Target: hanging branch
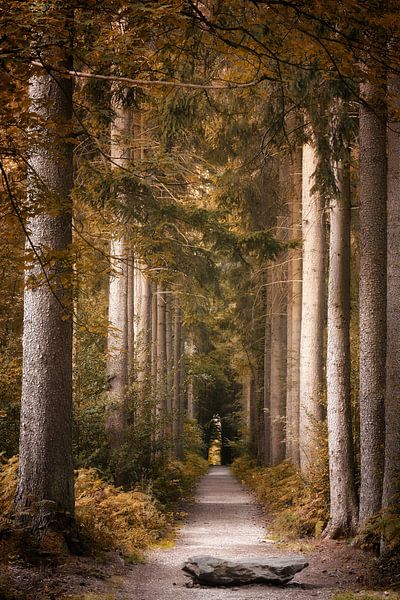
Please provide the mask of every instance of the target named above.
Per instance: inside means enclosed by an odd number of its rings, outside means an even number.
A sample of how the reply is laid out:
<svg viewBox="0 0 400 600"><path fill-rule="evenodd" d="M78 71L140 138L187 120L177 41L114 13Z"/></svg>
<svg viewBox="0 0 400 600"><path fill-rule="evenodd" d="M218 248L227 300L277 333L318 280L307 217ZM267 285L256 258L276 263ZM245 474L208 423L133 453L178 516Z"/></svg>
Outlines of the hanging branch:
<svg viewBox="0 0 400 600"><path fill-rule="evenodd" d="M265 81L276 81L273 77L265 75L255 80L246 83L230 82L223 84L211 84L209 85L186 82L158 80L150 80L134 79L126 77L122 77L113 75L104 75L92 73L88 73L74 70L59 70L52 67L41 62L31 61L32 66L46 69L49 72L57 72L63 75L68 75L72 77L85 78L124 83L129 86L152 86L175 87L206 90L227 90L253 87Z"/></svg>

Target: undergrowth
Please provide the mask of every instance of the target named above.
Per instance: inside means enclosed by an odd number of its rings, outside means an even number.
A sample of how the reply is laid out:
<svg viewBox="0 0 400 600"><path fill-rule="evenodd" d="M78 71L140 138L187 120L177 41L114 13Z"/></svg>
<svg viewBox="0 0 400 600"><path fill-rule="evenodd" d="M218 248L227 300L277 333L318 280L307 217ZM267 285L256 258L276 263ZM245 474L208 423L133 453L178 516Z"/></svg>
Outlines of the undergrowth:
<svg viewBox="0 0 400 600"><path fill-rule="evenodd" d="M174 520L173 508L180 499L189 497L197 480L207 469L207 462L194 454L188 453L184 462L176 461L168 462L153 482L148 484L145 491L139 488L124 491L103 479L95 468L77 470L75 476L76 516L83 544L90 552L95 553L113 550L134 561L140 559L142 551L155 543L171 531ZM4 463L0 470L0 531L12 527L11 514L17 479L18 459L14 457ZM0 553L4 556L7 551L7 539L1 543Z"/></svg>
<svg viewBox="0 0 400 600"><path fill-rule="evenodd" d="M321 455L320 459L310 471L307 481L303 479L290 463L285 462L273 467L257 467L254 460L246 456L236 459L231 467L234 474L254 491L259 502L264 505L271 519L270 528L271 533L285 539L291 540L303 537L319 536L327 522L329 515L328 475L325 457Z"/></svg>

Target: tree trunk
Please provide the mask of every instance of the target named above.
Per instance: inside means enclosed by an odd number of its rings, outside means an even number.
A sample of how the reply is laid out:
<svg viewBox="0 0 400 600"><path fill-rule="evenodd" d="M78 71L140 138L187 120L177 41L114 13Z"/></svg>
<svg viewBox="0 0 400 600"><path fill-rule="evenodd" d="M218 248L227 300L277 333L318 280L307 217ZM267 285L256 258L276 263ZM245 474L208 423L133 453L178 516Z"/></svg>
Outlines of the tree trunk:
<svg viewBox="0 0 400 600"><path fill-rule="evenodd" d="M360 315L360 435L361 470L360 504L359 525L362 528L366 521L381 509L384 461L384 404L386 329L386 205L387 198L386 166L386 124L382 108L379 104L378 96L380 92L375 89L372 84L367 83L362 85L362 94L367 104L360 104L360 284L359 293Z"/></svg>
<svg viewBox="0 0 400 600"><path fill-rule="evenodd" d="M299 388L301 317L302 293L302 271L301 248L288 250L288 268L290 275L288 275L288 314L287 318L288 336L287 359L287 427L286 438L287 444L286 455L296 467L300 465L299 442ZM302 177L302 149L298 148L294 152L292 159L291 170L290 226L289 239L300 241L302 236L301 229L301 199Z"/></svg>
<svg viewBox="0 0 400 600"><path fill-rule="evenodd" d="M160 414L161 418L162 437L165 438L166 431L165 428L165 422L167 414L166 375L167 370L166 357L166 307L164 290L161 284L158 284L157 289L157 391L159 399Z"/></svg>
<svg viewBox="0 0 400 600"><path fill-rule="evenodd" d="M400 225L400 121L397 113L390 118L387 134L388 166L388 192L387 247L387 331L386 378L385 423L385 461L382 508L393 516L399 519L400 478L400 327L400 259L399 253ZM393 76L389 80L389 94L393 95L394 109L399 109L400 86L400 78ZM384 555L391 550L390 537L385 536L385 530L381 545L381 551Z"/></svg>
<svg viewBox="0 0 400 600"><path fill-rule="evenodd" d="M306 475L311 464L318 445L316 426L323 416L321 397L323 386L324 343L323 339L325 318L325 221L323 201L319 194L311 192L314 181L313 175L316 167L316 159L314 147L308 144L303 147L302 215L303 251L302 280L303 284L302 293L302 312L300 358L300 416L299 425L300 447L300 463L302 473Z"/></svg>
<svg viewBox="0 0 400 600"><path fill-rule="evenodd" d="M123 234L111 241L110 250L111 257L110 262L111 271L109 293L109 322L108 345L108 362L107 366L110 389L109 394L110 406L107 427L115 477L117 484L123 484L123 467L121 459L121 451L125 442L125 438L127 422L127 411L126 398L128 382L128 271L129 245ZM111 147L112 169L116 171L129 166L130 158L129 142L132 128L132 112L126 103L126 91L122 99L114 92L112 103L112 107L114 111L114 118L111 124ZM120 200L123 204L127 200L125 193L120 193Z"/></svg>
<svg viewBox="0 0 400 600"><path fill-rule="evenodd" d="M135 345L135 313L134 290L135 285L134 262L133 254L129 253L127 270L128 268L127 283L127 357L128 379L129 384L133 383L134 367Z"/></svg>
<svg viewBox="0 0 400 600"><path fill-rule="evenodd" d="M347 150L347 158L337 167L339 195L331 201L330 212L330 244L328 294L327 357L327 407L330 489L330 519L325 532L325 536L334 538L351 535L355 532L357 517L357 505L354 474L354 451L352 435L351 395L350 382L350 337L349 333L350 317L350 152Z"/></svg>
<svg viewBox="0 0 400 600"><path fill-rule="evenodd" d="M286 253L279 257L271 266L271 285L270 289L271 299L271 372L270 380L271 398L271 465L277 465L285 459L285 430L286 408L286 334L287 330L286 315ZM285 238L284 228L285 218L280 215L277 220L277 237L282 240Z"/></svg>
<svg viewBox="0 0 400 600"><path fill-rule="evenodd" d="M128 331L127 308L128 284L127 247L125 237L117 240L112 240L110 249L111 255L110 266L112 270L109 287L109 309L108 313L109 327L107 344L108 348L107 367L109 386L109 412L106 426L108 435L116 482L120 485L123 481L122 468L119 458L121 450L125 442L127 419L126 395L128 382Z"/></svg>
<svg viewBox="0 0 400 600"><path fill-rule="evenodd" d="M166 367L167 371L166 376L166 381L167 387L166 391L167 397L166 396L167 404L167 434L169 447L171 452L173 441L173 392L174 383L173 360L173 317L172 310L173 308L171 290L167 288L166 297L165 315L166 325Z"/></svg>
<svg viewBox="0 0 400 600"><path fill-rule="evenodd" d="M150 369L151 355L150 348L151 342L150 338L151 326L151 286L149 281L144 272L144 266L140 261L136 261L134 269L134 328L135 350L135 364L137 380L142 387L148 384L148 380L150 376Z"/></svg>
<svg viewBox="0 0 400 600"><path fill-rule="evenodd" d="M268 269L265 276L264 312L265 310L264 325L264 357L263 375L264 379L263 392L263 431L264 439L263 446L264 450L263 463L265 467L271 465L271 342L270 305L270 296L271 292L268 283L270 279Z"/></svg>
<svg viewBox="0 0 400 600"><path fill-rule="evenodd" d="M31 253L33 244L38 254L31 259L32 265L26 272L24 298L23 351L19 476L15 504L16 517L42 535L48 530L63 531L67 536L74 531L74 483L72 453L72 323L71 265L68 252L72 239L72 206L70 194L73 183L73 169L72 148L66 139L71 135L72 97L72 81L44 71L30 79L29 94L32 112L40 118L40 123L31 132L35 137L30 151L28 174L28 193L30 204L36 207L36 213L26 225L30 235L26 249ZM71 64L64 51L55 48L48 60L59 69L71 68Z"/></svg>
<svg viewBox="0 0 400 600"><path fill-rule="evenodd" d="M183 418L181 403L182 392L181 385L182 335L182 316L178 298L176 296L174 302L174 336L173 340L174 364L173 413L173 431L175 456L181 460L183 457L182 421Z"/></svg>
<svg viewBox="0 0 400 600"><path fill-rule="evenodd" d="M188 377L187 406L187 415L189 419L194 420L196 419L196 401L194 393L194 387L193 376ZM188 341L188 348L187 352L189 357L193 357L195 350L195 345L191 336Z"/></svg>

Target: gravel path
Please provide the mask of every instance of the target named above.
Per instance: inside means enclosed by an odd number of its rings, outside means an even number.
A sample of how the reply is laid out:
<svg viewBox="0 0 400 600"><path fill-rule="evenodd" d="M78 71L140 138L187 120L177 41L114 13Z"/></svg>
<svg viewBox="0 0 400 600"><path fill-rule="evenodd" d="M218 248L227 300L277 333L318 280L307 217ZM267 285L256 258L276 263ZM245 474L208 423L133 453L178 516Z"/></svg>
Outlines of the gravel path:
<svg viewBox="0 0 400 600"><path fill-rule="evenodd" d="M273 542L266 540L267 533L263 524L265 519L263 512L250 495L232 475L227 467L212 467L210 471L201 481L196 494L196 502L191 506L188 517L179 534L176 544L172 549L154 551L146 564L132 566L118 591L118 598L141 600L204 600L221 599L225 600L290 599L304 600L315 597L325 600L332 597L334 590L340 587L337 574L316 582L315 569L310 567L311 576L306 574L308 569L297 575L292 583L283 588L261 585L252 585L228 588L185 587L189 580L181 570L182 564L188 557L199 554L210 554L220 557L233 558L260 555L275 555L284 553L273 548Z"/></svg>

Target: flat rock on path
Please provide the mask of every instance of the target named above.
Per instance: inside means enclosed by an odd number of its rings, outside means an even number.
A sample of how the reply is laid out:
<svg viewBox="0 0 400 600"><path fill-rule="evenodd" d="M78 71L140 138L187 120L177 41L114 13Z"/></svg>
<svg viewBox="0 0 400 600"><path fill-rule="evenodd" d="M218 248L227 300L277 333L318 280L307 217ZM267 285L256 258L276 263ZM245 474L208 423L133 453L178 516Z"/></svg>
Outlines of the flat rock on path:
<svg viewBox="0 0 400 600"><path fill-rule="evenodd" d="M230 560L209 556L202 555L189 558L184 565L183 570L189 574L194 581L213 586L242 585L253 583L265 583L277 585L284 585L293 579L294 575L309 565L303 556L256 557L234 560Z"/></svg>
<svg viewBox="0 0 400 600"><path fill-rule="evenodd" d="M257 556L285 555L284 551L276 549L271 541L265 541L267 533L264 526L265 516L261 508L255 503L253 498L233 476L227 467L211 467L210 471L202 480L198 486L195 503L189 506L188 517L179 534L175 546L171 549L159 549L151 553L146 564L132 566L115 592L117 599L154 600L259 600L263 599L298 600L308 600L313 597L328 600L338 588L336 578L329 578L329 585L314 583L315 577L307 578L308 569L296 576L295 580L304 581L303 587L293 581L283 588L278 588L261 584L224 588L186 587L189 580L181 570L184 563L189 557L199 555L209 555L232 560Z"/></svg>

